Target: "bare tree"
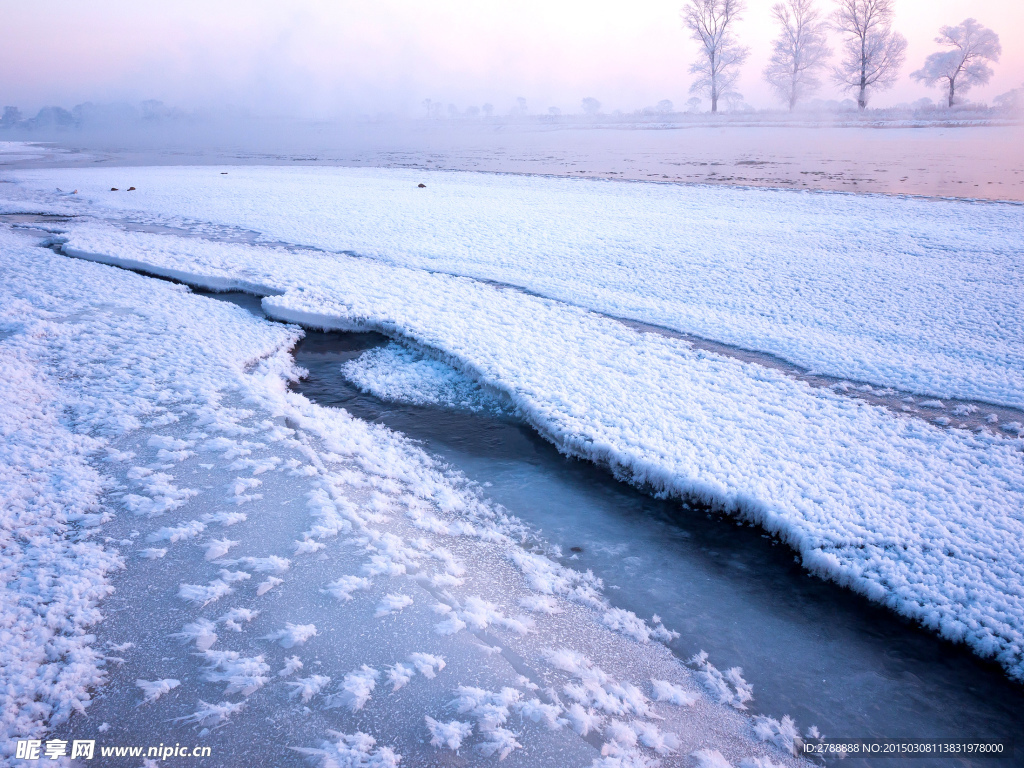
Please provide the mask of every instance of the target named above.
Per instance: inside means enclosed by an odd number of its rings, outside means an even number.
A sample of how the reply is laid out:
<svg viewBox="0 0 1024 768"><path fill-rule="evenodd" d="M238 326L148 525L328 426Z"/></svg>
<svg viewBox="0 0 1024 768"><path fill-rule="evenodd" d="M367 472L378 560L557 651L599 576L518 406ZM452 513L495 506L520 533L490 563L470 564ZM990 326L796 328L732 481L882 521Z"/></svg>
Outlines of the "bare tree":
<svg viewBox="0 0 1024 768"><path fill-rule="evenodd" d="M812 0L786 0L773 6L772 12L781 29L780 36L775 40L772 54L763 76L772 86L781 100L793 110L798 100L816 91L820 86L818 74L833 51L827 46L827 22L822 19Z"/></svg>
<svg viewBox="0 0 1024 768"><path fill-rule="evenodd" d="M745 8L744 0L690 0L681 11L682 19L692 38L701 43L703 49L700 57L690 68L690 72L699 76L690 87L690 92L703 94L711 98L711 112L717 112L719 97L735 92L735 84L739 74L739 67L749 55L749 49L737 44L730 31L730 24L739 18Z"/></svg>
<svg viewBox="0 0 1024 768"><path fill-rule="evenodd" d="M912 73L911 77L930 86L940 84L947 91L949 108L954 105L956 93L963 93L973 86L986 84L994 73L985 61L998 62L1002 51L998 35L992 30L984 27L971 17L959 25L942 27L935 41L951 50L937 52L928 56L922 69Z"/></svg>
<svg viewBox="0 0 1024 768"><path fill-rule="evenodd" d="M866 109L869 90L889 88L895 83L900 68L904 62L907 43L903 36L891 29L894 12L894 0L838 0L838 7L834 15L833 25L844 36L842 60L832 73L835 81L848 90L856 91L858 105L861 110Z"/></svg>

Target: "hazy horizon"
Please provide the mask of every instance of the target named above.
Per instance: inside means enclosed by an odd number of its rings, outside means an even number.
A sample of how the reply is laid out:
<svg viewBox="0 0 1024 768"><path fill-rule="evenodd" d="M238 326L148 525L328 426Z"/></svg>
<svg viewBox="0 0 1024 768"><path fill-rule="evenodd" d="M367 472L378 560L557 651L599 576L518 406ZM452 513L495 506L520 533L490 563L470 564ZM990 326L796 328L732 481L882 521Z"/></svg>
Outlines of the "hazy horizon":
<svg viewBox="0 0 1024 768"><path fill-rule="evenodd" d="M215 6L187 0L170 7L105 0L87 5L47 0L30 5L1 0L5 22L0 31L0 104L18 106L28 117L43 106L159 100L186 110L234 107L259 116L322 118L385 113L411 117L422 116L424 98L464 108L492 103L496 114L507 114L523 96L530 114L545 114L550 107L577 113L582 97L598 98L604 111L633 111L669 98L681 110L689 97L689 67L698 52L678 18L682 0L651 0L624 8L621 4L564 2L552 6L531 0L516 5L458 0L429 6L398 0L365 6L305 0L285 6L261 0L245 3L229 0ZM897 0L896 29L909 39L907 60L896 88L875 94L869 106L883 107L941 95L908 77L937 46L933 40L940 26L973 17L1000 34L1004 52L990 84L969 92L968 99L986 102L1024 82L1024 50L1013 32L1024 28L1024 4L1007 0ZM773 0L749 0L747 13L735 29L738 39L752 49L738 86L747 103L756 108L778 106L761 74L777 31L769 13ZM827 82L815 98L840 100L847 95ZM819 8L829 11L833 2L821 0Z"/></svg>

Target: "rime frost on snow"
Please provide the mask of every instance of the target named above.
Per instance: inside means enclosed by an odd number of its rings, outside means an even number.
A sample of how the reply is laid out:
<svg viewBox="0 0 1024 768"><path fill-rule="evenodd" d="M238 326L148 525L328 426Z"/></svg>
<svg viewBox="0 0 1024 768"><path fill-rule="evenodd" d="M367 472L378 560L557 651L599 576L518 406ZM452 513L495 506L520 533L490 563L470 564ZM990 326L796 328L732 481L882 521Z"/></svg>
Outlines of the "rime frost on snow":
<svg viewBox="0 0 1024 768"><path fill-rule="evenodd" d="M202 606L209 604L235 591L226 583L220 579L212 581L206 585L181 584L177 595L185 601Z"/></svg>
<svg viewBox="0 0 1024 768"><path fill-rule="evenodd" d="M157 542L166 541L173 544L186 539L194 538L203 532L206 527L203 523L194 520L180 526L170 527L165 527L158 530L148 536L146 540L153 543Z"/></svg>
<svg viewBox="0 0 1024 768"><path fill-rule="evenodd" d="M402 757L387 746L375 747L377 740L362 731L351 735L332 731L332 736L336 741L325 741L319 749L309 748L294 748L299 752L319 759L321 768L398 768Z"/></svg>
<svg viewBox="0 0 1024 768"><path fill-rule="evenodd" d="M266 573L279 574L288 570L291 564L289 559L278 556L272 555L267 557L244 557L237 561L246 567L261 573Z"/></svg>
<svg viewBox="0 0 1024 768"><path fill-rule="evenodd" d="M239 607L232 609L217 619L218 623L223 623L226 628L238 632L242 632L242 622L250 622L259 614L258 610Z"/></svg>
<svg viewBox="0 0 1024 768"><path fill-rule="evenodd" d="M227 527L247 520L247 514L240 512L220 512L213 514L204 514L201 519L204 523L211 524L215 523Z"/></svg>
<svg viewBox="0 0 1024 768"><path fill-rule="evenodd" d="M331 679L330 677L321 675L314 675L307 678L302 678L288 683L289 686L293 686L293 691L288 695L293 696L300 696L303 703L307 702L324 689Z"/></svg>
<svg viewBox="0 0 1024 768"><path fill-rule="evenodd" d="M691 706L696 703L698 696L694 693L686 690L679 686L663 680L652 679L651 681L654 692L654 700L666 702L679 706Z"/></svg>
<svg viewBox="0 0 1024 768"><path fill-rule="evenodd" d="M286 658L284 667L277 674L282 677L287 677L302 669L304 665L297 655Z"/></svg>
<svg viewBox="0 0 1024 768"><path fill-rule="evenodd" d="M215 644L217 639L214 622L204 619L199 619L198 621L185 625L180 633L176 633L172 636L184 642L195 642L197 650L201 652L205 652Z"/></svg>
<svg viewBox="0 0 1024 768"><path fill-rule="evenodd" d="M708 654L702 651L692 657L688 662L698 670L698 677L710 694L723 704L727 704L737 709L742 710L746 709L746 703L753 698L753 687L742 678L742 668L736 667L730 668L723 673L708 661Z"/></svg>
<svg viewBox="0 0 1024 768"><path fill-rule="evenodd" d="M199 709L190 715L175 719L176 721L188 723L196 723L208 726L222 726L233 716L239 714L245 707L245 701L235 703L224 701L213 705L199 699L198 704Z"/></svg>
<svg viewBox="0 0 1024 768"><path fill-rule="evenodd" d="M428 716L424 716L431 736L431 745L437 747L445 746L454 751L458 750L461 746L463 741L471 735L473 728L472 724L455 720L443 723Z"/></svg>
<svg viewBox="0 0 1024 768"><path fill-rule="evenodd" d="M605 612L602 621L614 630L619 631L641 642L649 642L652 637L667 642L679 636L676 632L670 631L661 625L660 621L656 621L653 629L632 612L617 608L613 608Z"/></svg>
<svg viewBox="0 0 1024 768"><path fill-rule="evenodd" d="M362 709L371 696L380 674L377 670L371 668L363 664L359 669L346 674L339 688L339 692L330 697L329 706L334 707L347 707L353 712Z"/></svg>
<svg viewBox="0 0 1024 768"><path fill-rule="evenodd" d="M312 539L305 539L300 541L295 541L295 548L293 551L293 555L297 556L305 554L310 554L325 549L327 545L322 542L315 541Z"/></svg>
<svg viewBox="0 0 1024 768"><path fill-rule="evenodd" d="M379 618L400 612L409 606L413 604L413 599L407 595L391 594L387 594L379 603L374 614L375 618Z"/></svg>
<svg viewBox="0 0 1024 768"><path fill-rule="evenodd" d="M227 554L232 547L236 546L241 542L225 539L216 539L205 542L201 545L206 549L205 559L210 560L214 560L222 557Z"/></svg>
<svg viewBox="0 0 1024 768"><path fill-rule="evenodd" d="M754 721L754 731L756 736L763 741L769 741L785 751L796 755L801 742L800 735L792 718L784 715L780 720L766 716L757 716Z"/></svg>
<svg viewBox="0 0 1024 768"><path fill-rule="evenodd" d="M239 693L245 696L249 696L268 682L270 667L265 662L263 656L243 657L236 651L218 651L208 650L203 653L208 665L204 670L204 679L210 682L228 682L224 695Z"/></svg>
<svg viewBox="0 0 1024 768"><path fill-rule="evenodd" d="M144 696L143 703L150 703L154 702L162 696L180 685L180 681L175 679L166 679L150 681L139 679L135 684L141 689Z"/></svg>
<svg viewBox="0 0 1024 768"><path fill-rule="evenodd" d="M531 611L552 615L560 612L556 601L550 597L545 595L528 595L520 600L520 606Z"/></svg>
<svg viewBox="0 0 1024 768"><path fill-rule="evenodd" d="M233 571L226 569L221 569L219 572L220 580L226 583L230 584L248 580L253 577L250 573L241 570Z"/></svg>
<svg viewBox="0 0 1024 768"><path fill-rule="evenodd" d="M278 577L270 576L267 579L260 583L257 589L257 595L260 596L268 592L275 587L283 583L283 579Z"/></svg>
<svg viewBox="0 0 1024 768"><path fill-rule="evenodd" d="M725 758L719 751L711 749L702 749L692 753L692 755L697 761L698 768L732 768L731 764Z"/></svg>
<svg viewBox="0 0 1024 768"><path fill-rule="evenodd" d="M278 642L281 647L288 649L297 645L301 645L311 638L317 635L317 630L314 624L299 625L288 623L284 628L263 637L263 639Z"/></svg>
<svg viewBox="0 0 1024 768"><path fill-rule="evenodd" d="M337 599L343 601L350 601L352 598L352 593L358 590L368 590L372 584L368 578L348 575L342 577L327 585L324 591L327 592Z"/></svg>
<svg viewBox="0 0 1024 768"><path fill-rule="evenodd" d="M426 653L416 652L408 657L409 662L413 665L418 672L428 679L434 679L437 673L445 668L446 662L442 657Z"/></svg>

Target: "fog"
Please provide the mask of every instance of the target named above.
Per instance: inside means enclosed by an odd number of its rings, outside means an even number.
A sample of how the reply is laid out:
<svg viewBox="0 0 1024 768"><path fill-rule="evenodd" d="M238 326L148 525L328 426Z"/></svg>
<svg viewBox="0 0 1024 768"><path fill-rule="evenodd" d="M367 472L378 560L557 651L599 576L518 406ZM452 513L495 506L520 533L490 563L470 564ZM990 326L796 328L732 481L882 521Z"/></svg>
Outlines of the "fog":
<svg viewBox="0 0 1024 768"><path fill-rule="evenodd" d="M366 3L307 0L285 3L262 0L164 3L103 0L86 4L60 0L0 0L0 104L19 106L26 117L49 105L139 103L153 98L188 113L322 119L426 116L425 98L463 115L468 108L491 104L496 116L524 110L533 115L579 112L582 97L596 97L605 112L633 112L668 98L680 109L690 96L688 68L698 52L679 21L680 0L646 0L634 3L459 0L431 3L397 0ZM940 95L908 77L936 47L933 40L940 26L974 17L1001 35L1004 53L990 84L971 92L971 100L986 102L1024 82L1024 52L1020 43L1024 6L1017 0L898 0L895 26L909 41L907 60L897 87L874 95L871 107L885 107ZM735 33L752 51L738 84L746 104L758 109L777 106L761 76L776 31L770 17L771 0L752 0ZM818 96L825 101L845 98L833 85L825 84Z"/></svg>

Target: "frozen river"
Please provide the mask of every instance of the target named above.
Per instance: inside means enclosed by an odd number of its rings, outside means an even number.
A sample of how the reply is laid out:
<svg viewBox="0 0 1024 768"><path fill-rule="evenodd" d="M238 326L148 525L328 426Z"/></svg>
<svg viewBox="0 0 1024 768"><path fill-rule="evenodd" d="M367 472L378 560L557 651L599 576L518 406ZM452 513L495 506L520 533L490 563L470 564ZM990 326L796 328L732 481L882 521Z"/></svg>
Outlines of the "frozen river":
<svg viewBox="0 0 1024 768"><path fill-rule="evenodd" d="M980 660L963 647L953 646L851 593L807 575L793 559L791 551L754 529L690 504L654 499L617 481L588 462L565 458L529 427L513 419L489 414L387 403L359 391L340 375L341 364L388 340L377 334L329 334L310 332L296 351L296 361L311 373L296 388L318 404L343 407L352 414L405 433L486 488L484 492L561 547L567 564L592 571L604 580L613 603L643 615L658 614L682 636L670 646L683 659L702 649L726 664L742 666L755 691L751 710L777 717L790 713L803 728L813 724L830 737L1013 737L1024 709L1024 692L995 666Z"/></svg>

